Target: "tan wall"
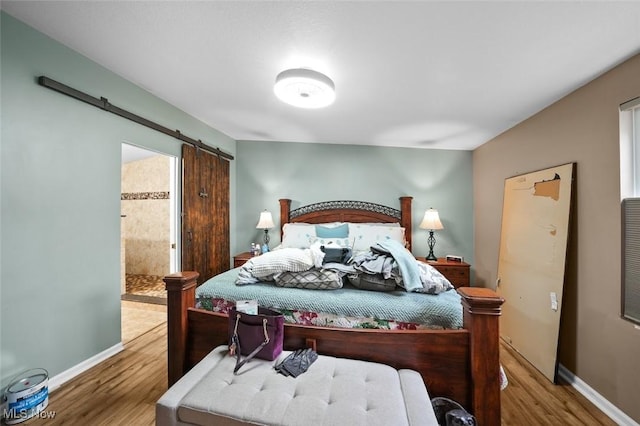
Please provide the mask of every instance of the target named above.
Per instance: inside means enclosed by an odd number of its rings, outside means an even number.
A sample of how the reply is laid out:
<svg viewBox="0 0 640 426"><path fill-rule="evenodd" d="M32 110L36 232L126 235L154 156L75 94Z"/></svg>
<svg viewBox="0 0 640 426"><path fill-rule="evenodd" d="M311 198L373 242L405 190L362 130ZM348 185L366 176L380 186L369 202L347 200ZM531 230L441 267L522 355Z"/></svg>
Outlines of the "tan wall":
<svg viewBox="0 0 640 426"><path fill-rule="evenodd" d="M162 276L170 273L170 257L169 253L170 241L170 202L168 198L160 198L169 193L170 182L169 159L165 156L157 156L146 159L123 164L122 171L122 194L131 194L133 199L122 199L122 214L127 215L122 221L122 229L125 240L125 266L127 274L140 274Z"/></svg>
<svg viewBox="0 0 640 426"><path fill-rule="evenodd" d="M640 353L640 330L621 318L621 216L620 203L619 104L640 95L640 56L639 54L474 151L473 157L474 179L474 203L475 271L478 285L494 288L497 271L504 178L570 162L577 162L576 199L568 260L568 278L565 284L558 361L635 421L640 422L640 371L638 364Z"/></svg>

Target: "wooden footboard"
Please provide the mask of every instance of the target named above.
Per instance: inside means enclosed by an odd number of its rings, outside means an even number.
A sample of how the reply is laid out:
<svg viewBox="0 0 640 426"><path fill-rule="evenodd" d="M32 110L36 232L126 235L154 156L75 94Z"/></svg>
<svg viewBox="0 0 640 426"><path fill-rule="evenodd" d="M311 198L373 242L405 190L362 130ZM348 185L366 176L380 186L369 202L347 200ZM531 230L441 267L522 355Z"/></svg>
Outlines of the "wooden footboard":
<svg viewBox="0 0 640 426"><path fill-rule="evenodd" d="M313 345L319 353L333 356L360 359L388 364L396 368L409 368L420 372L432 397L437 396L449 397L461 403L475 415L479 425L500 425L499 326L499 317L503 300L492 290L481 288L461 288L457 290L462 295L464 330L414 331L396 331L326 328L285 324L285 349L289 350ZM170 386L214 348L228 343L226 315L194 308L196 281L198 276L197 272L183 272L164 277L168 293L168 369Z"/></svg>

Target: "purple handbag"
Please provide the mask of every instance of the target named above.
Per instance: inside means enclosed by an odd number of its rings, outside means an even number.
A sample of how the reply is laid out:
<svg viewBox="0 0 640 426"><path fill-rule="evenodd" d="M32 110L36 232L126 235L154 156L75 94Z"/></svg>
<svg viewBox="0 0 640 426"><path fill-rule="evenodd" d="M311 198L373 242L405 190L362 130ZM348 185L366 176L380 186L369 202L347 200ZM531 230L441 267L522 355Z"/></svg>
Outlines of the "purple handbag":
<svg viewBox="0 0 640 426"><path fill-rule="evenodd" d="M253 315L237 311L235 307L229 311L229 319L228 330L230 338L229 348L230 354L236 356L236 366L233 373L236 373L242 365L254 357L267 360L274 360L283 351L284 316L279 312L258 306L258 315ZM240 358L245 355L245 359Z"/></svg>

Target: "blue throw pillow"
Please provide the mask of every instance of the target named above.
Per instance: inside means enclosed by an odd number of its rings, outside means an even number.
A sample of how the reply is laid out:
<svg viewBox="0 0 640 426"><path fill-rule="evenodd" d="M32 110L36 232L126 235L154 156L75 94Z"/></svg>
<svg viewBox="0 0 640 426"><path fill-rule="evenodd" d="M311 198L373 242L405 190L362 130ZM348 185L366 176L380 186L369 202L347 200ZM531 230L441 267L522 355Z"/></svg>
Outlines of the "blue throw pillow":
<svg viewBox="0 0 640 426"><path fill-rule="evenodd" d="M348 238L349 234L349 228L347 223L334 227L328 227L319 225L315 225L316 235L319 238Z"/></svg>

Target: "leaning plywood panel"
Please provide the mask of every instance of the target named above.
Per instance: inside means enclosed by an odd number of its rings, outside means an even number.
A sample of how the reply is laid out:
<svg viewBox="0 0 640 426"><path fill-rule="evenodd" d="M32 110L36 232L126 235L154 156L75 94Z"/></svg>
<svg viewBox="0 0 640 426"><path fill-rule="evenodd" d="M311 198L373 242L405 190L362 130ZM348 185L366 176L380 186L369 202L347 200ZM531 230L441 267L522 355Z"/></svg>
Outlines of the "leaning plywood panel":
<svg viewBox="0 0 640 426"><path fill-rule="evenodd" d="M505 179L498 273L497 292L506 299L500 325L501 337L520 353L550 380L555 381L557 366L557 352L565 270L565 266L575 165L571 163Z"/></svg>

